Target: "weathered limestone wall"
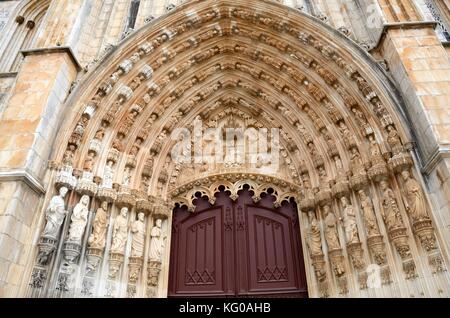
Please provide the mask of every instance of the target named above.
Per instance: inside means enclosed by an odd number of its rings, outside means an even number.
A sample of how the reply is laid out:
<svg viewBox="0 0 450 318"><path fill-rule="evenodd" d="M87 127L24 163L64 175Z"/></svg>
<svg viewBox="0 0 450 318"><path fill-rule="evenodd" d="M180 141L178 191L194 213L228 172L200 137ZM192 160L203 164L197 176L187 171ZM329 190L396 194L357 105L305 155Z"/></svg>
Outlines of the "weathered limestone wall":
<svg viewBox="0 0 450 318"><path fill-rule="evenodd" d="M68 54L64 52L52 53L39 52L39 54L26 56L17 79L17 83L12 91L10 100L4 111L0 121L0 171L25 170L38 178L43 176L49 155L52 149L52 142L58 127L61 111L60 107L66 96L72 82L76 75L76 69Z"/></svg>
<svg viewBox="0 0 450 318"><path fill-rule="evenodd" d="M9 97L9 94L12 87L15 81L16 74L12 73L7 74L3 73L4 74L0 74L0 118Z"/></svg>
<svg viewBox="0 0 450 318"><path fill-rule="evenodd" d="M17 297L19 292L19 288L22 282L26 268L28 257L32 251L33 241L32 237L34 227L33 225L38 215L34 212L41 207L41 195L35 191L31 189L29 185L22 181L1 181L0 184L0 255L0 297Z"/></svg>
<svg viewBox="0 0 450 318"><path fill-rule="evenodd" d="M11 97L0 118L0 223L0 259L2 271L0 275L0 296L17 296L19 280L23 275L27 256L31 251L33 227L33 219L37 216L36 212L39 208L43 190L41 185L61 117L62 105L72 82L77 74L77 70L71 58L66 52L59 51L43 51L26 56L17 78L17 83L11 93Z"/></svg>
<svg viewBox="0 0 450 318"><path fill-rule="evenodd" d="M2 31L4 27L5 27L8 20L15 7L18 3L18 1L4 1L0 2L0 31ZM0 35L0 41L1 39L3 34L1 32Z"/></svg>

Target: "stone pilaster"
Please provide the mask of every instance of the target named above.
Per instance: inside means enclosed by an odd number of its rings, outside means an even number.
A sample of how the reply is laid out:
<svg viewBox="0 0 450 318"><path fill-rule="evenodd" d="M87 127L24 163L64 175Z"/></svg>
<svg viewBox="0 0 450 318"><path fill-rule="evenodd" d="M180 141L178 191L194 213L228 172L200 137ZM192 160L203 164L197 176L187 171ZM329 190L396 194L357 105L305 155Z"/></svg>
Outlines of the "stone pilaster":
<svg viewBox="0 0 450 318"><path fill-rule="evenodd" d="M34 229L39 223L35 213L41 206L44 192L43 180L54 141L62 116L63 110L62 105L77 74L77 64L68 49L57 48L24 52L25 57L15 85L11 92L11 96L0 118L0 191L2 195L0 201L0 244L2 248L0 252L0 267L2 272L0 276L0 296L16 296L21 280L24 276L25 266L33 244Z"/></svg>

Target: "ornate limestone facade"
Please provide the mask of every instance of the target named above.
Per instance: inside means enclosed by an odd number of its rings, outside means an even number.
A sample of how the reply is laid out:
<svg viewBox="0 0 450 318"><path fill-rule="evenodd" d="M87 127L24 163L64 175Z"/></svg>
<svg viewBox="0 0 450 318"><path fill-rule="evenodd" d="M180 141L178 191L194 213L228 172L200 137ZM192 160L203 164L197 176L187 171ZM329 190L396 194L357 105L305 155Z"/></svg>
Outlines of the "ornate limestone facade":
<svg viewBox="0 0 450 318"><path fill-rule="evenodd" d="M0 297L166 297L169 291L174 208L183 208L194 214L200 197L215 205L217 194L225 191L233 202L248 190L255 205L267 196L272 197L274 210L292 202L298 210L298 225L309 297L450 297L450 232L450 148L449 119L450 71L448 43L442 41L447 35L449 0L436 6L425 0L404 1L398 0L307 0L285 1L256 0L126 1L91 1L23 0L0 4L0 225ZM279 160L258 156L250 163L235 160L174 162L173 152L198 155L196 145L182 147L174 134L181 129L205 137L212 128L278 129L280 138L269 148L279 148ZM211 148L211 140L203 137L200 151L213 157L234 149ZM255 156L252 142L243 147L244 156ZM196 121L204 124L198 131Z"/></svg>

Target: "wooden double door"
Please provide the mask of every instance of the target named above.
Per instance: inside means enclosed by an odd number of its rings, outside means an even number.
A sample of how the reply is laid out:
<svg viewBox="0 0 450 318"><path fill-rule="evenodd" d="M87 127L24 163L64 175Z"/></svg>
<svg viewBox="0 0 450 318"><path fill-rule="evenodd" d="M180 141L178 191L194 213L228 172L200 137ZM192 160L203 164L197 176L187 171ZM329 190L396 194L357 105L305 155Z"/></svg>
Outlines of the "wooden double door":
<svg viewBox="0 0 450 318"><path fill-rule="evenodd" d="M169 297L307 297L307 290L297 212L295 203L284 204L278 208L274 208L272 196L268 195L255 204L248 189L242 191L236 201L231 200L228 194L224 192L218 193L214 206L205 199L198 199L195 212L191 213L184 208L175 209L173 217L169 279Z"/></svg>

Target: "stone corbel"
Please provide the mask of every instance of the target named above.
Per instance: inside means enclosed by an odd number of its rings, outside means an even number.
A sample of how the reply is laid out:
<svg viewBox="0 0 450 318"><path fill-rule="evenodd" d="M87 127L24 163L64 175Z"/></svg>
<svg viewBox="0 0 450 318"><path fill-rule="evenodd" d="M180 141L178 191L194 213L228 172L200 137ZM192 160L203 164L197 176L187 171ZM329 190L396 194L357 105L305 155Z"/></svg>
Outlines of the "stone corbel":
<svg viewBox="0 0 450 318"><path fill-rule="evenodd" d="M120 192L117 194L117 198L115 202L116 204L119 208L126 207L129 209L132 209L136 204L136 199L134 195L130 193L126 192Z"/></svg>

